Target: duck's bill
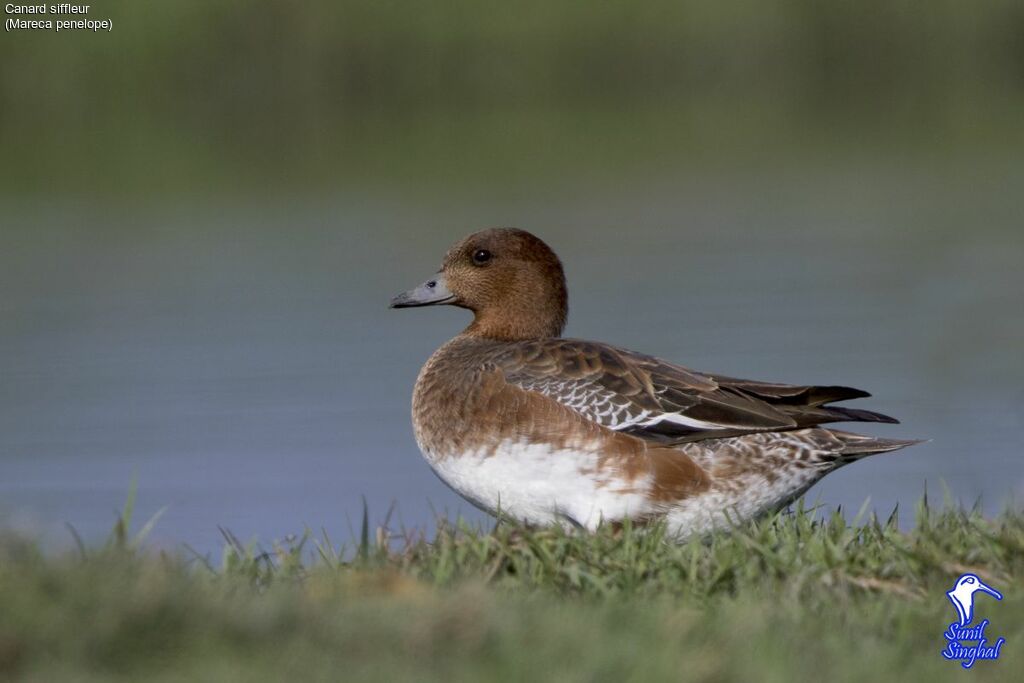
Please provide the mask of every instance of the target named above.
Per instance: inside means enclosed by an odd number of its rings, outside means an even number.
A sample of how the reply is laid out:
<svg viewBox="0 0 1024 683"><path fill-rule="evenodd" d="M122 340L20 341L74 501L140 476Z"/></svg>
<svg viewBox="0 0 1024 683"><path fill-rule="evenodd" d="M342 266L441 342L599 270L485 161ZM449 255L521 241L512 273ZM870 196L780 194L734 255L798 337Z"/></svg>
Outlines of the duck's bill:
<svg viewBox="0 0 1024 683"><path fill-rule="evenodd" d="M978 589L983 591L991 595L997 599L1001 601L1003 597L1002 594L993 588L979 581Z"/></svg>
<svg viewBox="0 0 1024 683"><path fill-rule="evenodd" d="M401 308L448 304L455 302L455 296L449 291L443 274L438 274L437 276L418 286L394 297L390 303L390 308Z"/></svg>

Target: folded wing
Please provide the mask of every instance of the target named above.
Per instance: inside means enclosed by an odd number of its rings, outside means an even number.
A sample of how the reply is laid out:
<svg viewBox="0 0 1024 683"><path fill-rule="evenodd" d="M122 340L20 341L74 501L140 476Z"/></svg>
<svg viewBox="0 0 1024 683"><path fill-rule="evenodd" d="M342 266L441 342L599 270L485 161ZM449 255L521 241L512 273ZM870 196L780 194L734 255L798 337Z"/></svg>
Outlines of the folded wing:
<svg viewBox="0 0 1024 683"><path fill-rule="evenodd" d="M870 396L865 391L839 386L803 386L757 382L695 372L663 360L600 343L567 339L527 341L509 347L496 361L509 383L550 397L587 418L606 427L655 441L672 443L766 431L783 431L838 421L897 422L893 418L870 411L831 406L831 402Z"/></svg>

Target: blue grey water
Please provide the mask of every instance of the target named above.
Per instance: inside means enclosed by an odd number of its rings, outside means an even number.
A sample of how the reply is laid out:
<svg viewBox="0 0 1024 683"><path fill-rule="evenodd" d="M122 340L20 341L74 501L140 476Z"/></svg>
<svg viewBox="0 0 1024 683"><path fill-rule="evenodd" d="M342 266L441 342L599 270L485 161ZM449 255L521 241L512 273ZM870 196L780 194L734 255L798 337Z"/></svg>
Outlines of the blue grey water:
<svg viewBox="0 0 1024 683"><path fill-rule="evenodd" d="M861 169L752 173L742 178L683 176L642 189L576 187L449 197L365 196L342 189L330 196L132 204L67 201L6 202L0 241L0 525L27 531L56 546L70 544L69 523L91 543L105 537L133 479L138 482L138 521L167 507L150 540L156 546L216 553L223 543L217 526L265 544L310 527L344 541L358 520L364 495L375 523L395 504L394 522L428 529L435 512L485 519L437 480L416 450L409 421L410 392L419 367L434 349L469 321L458 308L388 311L389 297L433 274L448 243L481 226L516 225L537 232L563 256L570 285L570 335L612 342L703 370L772 381L849 384L874 392L861 405L900 417L903 425L866 425L865 432L933 441L898 453L871 458L831 475L809 493L810 500L855 511L865 502L885 515L899 502L908 513L927 486L939 498L944 484L955 498L995 511L1024 492L1020 439L1024 425L1024 278L1019 175L997 173L964 179L926 170Z"/></svg>

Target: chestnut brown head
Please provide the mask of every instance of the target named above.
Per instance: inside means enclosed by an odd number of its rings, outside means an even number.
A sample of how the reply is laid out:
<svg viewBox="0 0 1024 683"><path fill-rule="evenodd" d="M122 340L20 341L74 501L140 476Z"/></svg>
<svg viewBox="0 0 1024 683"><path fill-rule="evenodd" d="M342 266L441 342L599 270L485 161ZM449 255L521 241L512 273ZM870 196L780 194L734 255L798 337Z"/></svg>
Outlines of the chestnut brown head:
<svg viewBox="0 0 1024 683"><path fill-rule="evenodd" d="M543 241L528 232L513 228L494 228L475 233L458 242L448 251L436 276L419 286L394 298L390 305L395 308L447 304L466 308L474 312L474 321L463 334L501 340L520 340L560 336L567 318L567 292L562 266L557 256Z"/></svg>

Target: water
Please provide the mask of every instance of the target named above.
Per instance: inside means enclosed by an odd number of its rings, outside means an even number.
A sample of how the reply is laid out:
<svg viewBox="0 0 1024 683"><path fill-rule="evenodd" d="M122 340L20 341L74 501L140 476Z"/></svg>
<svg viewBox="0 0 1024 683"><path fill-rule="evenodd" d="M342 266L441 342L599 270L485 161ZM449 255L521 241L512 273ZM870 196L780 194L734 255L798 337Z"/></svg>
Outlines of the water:
<svg viewBox="0 0 1024 683"><path fill-rule="evenodd" d="M1024 398L1023 238L1012 174L970 183L922 169L907 172L881 168L752 173L740 178L685 176L649 187L599 188L422 199L344 196L167 204L8 203L0 238L0 517L58 546L70 542L66 521L89 541L105 536L133 478L138 481L139 520L167 507L151 539L161 547L189 546L214 554L222 546L218 525L264 542L321 526L343 541L357 524L364 495L376 523L394 502L396 523L428 528L435 511L486 519L437 481L416 450L409 421L409 398L419 365L468 319L457 309L387 310L389 297L432 274L449 243L478 227L510 223L540 233L565 260L570 287L570 336L605 340L709 371L774 381L850 384L876 394L858 404L900 417L903 425L865 427L878 435L933 439L930 443L862 462L833 474L809 493L810 499L855 510L867 499L884 515L898 502L908 511L927 486L938 496L944 481L955 497L993 512L1024 490L1024 466L1019 449Z"/></svg>

